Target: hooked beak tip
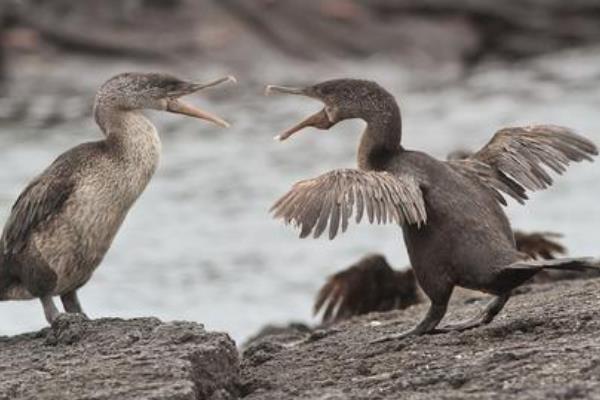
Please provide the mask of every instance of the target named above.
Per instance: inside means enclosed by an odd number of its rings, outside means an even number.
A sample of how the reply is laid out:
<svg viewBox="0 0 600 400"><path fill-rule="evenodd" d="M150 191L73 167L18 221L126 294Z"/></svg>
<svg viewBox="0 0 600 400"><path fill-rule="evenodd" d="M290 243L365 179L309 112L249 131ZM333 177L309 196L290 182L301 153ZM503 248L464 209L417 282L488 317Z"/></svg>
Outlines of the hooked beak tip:
<svg viewBox="0 0 600 400"><path fill-rule="evenodd" d="M183 94L190 94L190 93L209 88L225 83L231 82L232 83L237 83L237 79L232 75L228 75L228 76L220 78L217 79L206 83L197 83L193 84L190 91Z"/></svg>

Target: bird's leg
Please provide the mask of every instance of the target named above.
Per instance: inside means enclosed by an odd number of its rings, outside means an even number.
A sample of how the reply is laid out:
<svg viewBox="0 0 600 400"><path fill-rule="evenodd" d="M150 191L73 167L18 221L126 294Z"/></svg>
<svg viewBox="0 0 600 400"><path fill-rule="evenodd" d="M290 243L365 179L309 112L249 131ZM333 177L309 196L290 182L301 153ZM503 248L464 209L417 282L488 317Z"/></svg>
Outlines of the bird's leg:
<svg viewBox="0 0 600 400"><path fill-rule="evenodd" d="M434 332L436 327L445 315L447 308L447 301L443 304L438 304L432 303L426 315L418 325L411 329L400 333L383 336L371 342L372 343L379 343L404 338L409 336L425 334Z"/></svg>
<svg viewBox="0 0 600 400"><path fill-rule="evenodd" d="M61 295L60 297L64 308L67 313L78 313L83 315L87 317L82 308L78 299L77 292L74 290Z"/></svg>
<svg viewBox="0 0 600 400"><path fill-rule="evenodd" d="M426 315L417 326L407 331L396 334L388 335L375 340L370 343L377 343L404 338L410 336L437 332L436 328L446 313L448 303L454 287L453 282L449 279L443 279L443 275L441 279L428 279L428 277L419 274L419 270L415 269L415 274L422 289L431 301L429 309Z"/></svg>
<svg viewBox="0 0 600 400"><path fill-rule="evenodd" d="M490 323L494 318L502 309L510 297L510 292L496 297L488 303L484 309L480 313L480 314L473 318L459 323L448 325L439 329L443 332L452 331L461 331L466 330Z"/></svg>
<svg viewBox="0 0 600 400"><path fill-rule="evenodd" d="M57 318L60 313L55 304L51 295L47 295L40 298L44 311L45 316L48 323L51 324Z"/></svg>

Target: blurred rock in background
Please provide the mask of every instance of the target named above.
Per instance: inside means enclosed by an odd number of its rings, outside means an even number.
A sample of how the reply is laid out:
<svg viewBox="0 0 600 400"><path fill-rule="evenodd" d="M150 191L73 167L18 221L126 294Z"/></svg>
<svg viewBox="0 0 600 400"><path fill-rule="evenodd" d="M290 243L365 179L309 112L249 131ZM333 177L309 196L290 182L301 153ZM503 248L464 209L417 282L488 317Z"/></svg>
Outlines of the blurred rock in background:
<svg viewBox="0 0 600 400"><path fill-rule="evenodd" d="M487 56L516 58L531 56L580 44L596 42L600 36L600 2L589 0L573 2L538 0L512 0L500 2L492 0L314 0L310 1L276 0L107 0L100 2L92 0L23 0L17 3L20 21L50 42L69 50L82 50L108 55L124 55L138 57L152 57L178 54L201 53L216 49L229 49L237 44L246 44L254 36L265 46L297 58L316 59L323 55L346 57L363 57L382 53L420 58L424 60L443 60L457 58L469 63Z"/></svg>
<svg viewBox="0 0 600 400"><path fill-rule="evenodd" d="M196 71L198 65L221 64L243 72L251 77L250 69L277 64L282 72L295 63L320 63L333 60L360 60L375 56L417 69L425 68L439 71L448 66L460 76L483 61L494 60L512 61L563 49L597 43L600 36L600 3L593 0L570 2L539 0L479 1L457 0L104 0L5 0L0 6L0 81L5 83L0 100L0 121L32 121L36 125L46 126L88 115L94 90L101 81L124 64L131 69L168 69L174 72Z"/></svg>

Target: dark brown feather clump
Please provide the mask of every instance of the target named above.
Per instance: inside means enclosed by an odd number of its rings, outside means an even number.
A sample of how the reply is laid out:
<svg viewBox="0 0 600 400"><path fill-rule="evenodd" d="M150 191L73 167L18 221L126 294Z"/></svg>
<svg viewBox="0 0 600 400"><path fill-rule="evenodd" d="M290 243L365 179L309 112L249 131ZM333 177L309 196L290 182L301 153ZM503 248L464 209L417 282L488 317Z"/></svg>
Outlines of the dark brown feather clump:
<svg viewBox="0 0 600 400"><path fill-rule="evenodd" d="M316 314L323 309L322 323L334 322L355 316L377 311L381 312L396 309L403 309L420 302L420 298L413 270L409 268L404 271L394 271L388 263L384 256L377 254L366 256L350 267L331 276L318 293L314 306L314 313Z"/></svg>
<svg viewBox="0 0 600 400"><path fill-rule="evenodd" d="M553 232L541 232L527 233L516 230L514 234L517 249L532 259L554 259L561 255L566 254L566 248L556 240L562 237L561 234Z"/></svg>

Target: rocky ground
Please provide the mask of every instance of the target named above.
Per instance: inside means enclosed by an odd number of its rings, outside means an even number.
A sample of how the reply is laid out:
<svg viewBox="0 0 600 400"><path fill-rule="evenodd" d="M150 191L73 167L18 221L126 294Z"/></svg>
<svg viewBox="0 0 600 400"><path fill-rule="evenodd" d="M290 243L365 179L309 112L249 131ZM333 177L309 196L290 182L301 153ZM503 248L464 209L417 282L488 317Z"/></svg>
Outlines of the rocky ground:
<svg viewBox="0 0 600 400"><path fill-rule="evenodd" d="M409 328L424 314L427 305L418 305L403 311L367 315L325 328L311 329L298 324L285 329L274 329L245 345L240 364L234 344L224 333L206 333L201 325L189 322L163 323L154 318L85 320L77 316L62 317L51 327L34 333L0 338L0 399L205 399L220 400L242 398L257 400L286 399L454 399L557 399L600 398L600 278L532 285L522 288L496 320L485 327L461 333L437 334L377 344L370 343L380 336ZM486 300L483 295L459 291L453 300L447 320L458 320L472 315Z"/></svg>
<svg viewBox="0 0 600 400"><path fill-rule="evenodd" d="M98 399L158 399L173 400L201 399L224 400L237 398L239 360L235 345L225 333L207 333L200 324L188 322L163 323L153 317L128 320L114 319L101 319L89 321L78 315L63 315L53 326L34 333L0 338L0 400L32 399L45 400Z"/></svg>
<svg viewBox="0 0 600 400"><path fill-rule="evenodd" d="M255 340L245 349L242 364L242 393L247 399L451 399L458 398L481 399L555 399L600 398L600 279L559 282L525 287L520 294L513 297L499 317L488 326L461 333L431 335L378 344L369 343L380 336L410 328L426 311L427 305L415 306L403 311L367 315L307 334L300 329L293 328ZM485 297L462 292L457 294L445 321L464 319L473 314L483 303Z"/></svg>

